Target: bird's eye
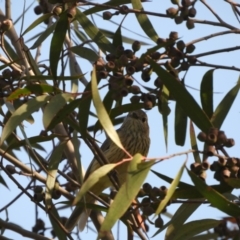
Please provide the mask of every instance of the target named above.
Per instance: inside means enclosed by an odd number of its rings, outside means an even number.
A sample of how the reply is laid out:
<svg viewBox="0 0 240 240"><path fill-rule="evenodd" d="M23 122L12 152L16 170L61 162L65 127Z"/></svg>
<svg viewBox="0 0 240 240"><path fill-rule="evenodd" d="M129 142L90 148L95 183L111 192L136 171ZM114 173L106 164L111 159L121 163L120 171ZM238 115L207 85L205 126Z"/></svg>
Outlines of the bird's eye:
<svg viewBox="0 0 240 240"><path fill-rule="evenodd" d="M143 124L145 122L146 122L147 119L144 117L142 119Z"/></svg>

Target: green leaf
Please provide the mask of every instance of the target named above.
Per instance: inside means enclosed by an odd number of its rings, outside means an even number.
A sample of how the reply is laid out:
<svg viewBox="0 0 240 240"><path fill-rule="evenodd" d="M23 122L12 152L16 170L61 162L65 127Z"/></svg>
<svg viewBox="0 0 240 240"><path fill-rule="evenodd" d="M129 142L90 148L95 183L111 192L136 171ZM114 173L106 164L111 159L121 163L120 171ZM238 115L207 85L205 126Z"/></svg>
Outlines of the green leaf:
<svg viewBox="0 0 240 240"><path fill-rule="evenodd" d="M26 87L19 89L17 89L13 92L7 97L7 101L12 101L16 99L18 99L22 97L32 95L30 94L38 95L42 95L45 93L50 93L54 92L58 93L62 91L61 90L53 86L46 84L30 84L32 85L27 85Z"/></svg>
<svg viewBox="0 0 240 240"><path fill-rule="evenodd" d="M23 37L24 35L36 27L47 19L53 15L52 13L47 13L43 15L37 19L32 23L30 25L22 34L21 36Z"/></svg>
<svg viewBox="0 0 240 240"><path fill-rule="evenodd" d="M87 34L92 40L92 41L96 43L103 52L113 52L114 50L111 43L109 41L99 29L93 25L93 23L88 19L84 13L82 13L79 9L75 9L77 10L76 17L76 19L83 28Z"/></svg>
<svg viewBox="0 0 240 240"><path fill-rule="evenodd" d="M63 46L63 42L64 42L69 25L68 19L67 12L65 12L61 14L56 26L55 29L51 42L50 51L50 57L49 55L50 63L50 68L53 76L57 76L57 68Z"/></svg>
<svg viewBox="0 0 240 240"><path fill-rule="evenodd" d="M107 91L109 92L105 95L103 102L105 108L108 113L112 112L111 111L111 110L113 103L114 100L113 100L111 91Z"/></svg>
<svg viewBox="0 0 240 240"><path fill-rule="evenodd" d="M207 132L212 125L212 124L205 113L202 110L198 104L193 97L180 82L175 79L172 75L162 68L156 63L154 61L150 60L150 65L151 65L153 69L162 80L164 84L168 89L173 96L174 98L179 104L185 112L188 117L196 124L199 129L205 132Z"/></svg>
<svg viewBox="0 0 240 240"><path fill-rule="evenodd" d="M115 36L115 32L109 31L108 29L104 29L100 28L98 29L101 30L106 37L113 39ZM122 42L126 43L131 44L137 39L135 38L131 38L121 34ZM126 28L124 28L122 25L122 28L130 31L131 32L135 35L141 36L142 38L146 37L141 35L136 32L130 30ZM141 39L137 40L140 42L141 46L142 46L151 45L145 42L139 40Z"/></svg>
<svg viewBox="0 0 240 240"><path fill-rule="evenodd" d="M152 172L161 179L169 183L172 183L173 181L173 179L167 176L153 170L150 171ZM187 188L192 187L193 189L193 186L189 184L179 181L178 186L178 187Z"/></svg>
<svg viewBox="0 0 240 240"><path fill-rule="evenodd" d="M6 124L3 129L1 139L0 146L10 134L11 132L15 130L17 126L21 124L22 122L23 121L34 112L36 111L48 101L50 97L45 95L41 96L39 96L34 99L30 100L26 103L24 104L15 111L8 120Z"/></svg>
<svg viewBox="0 0 240 240"><path fill-rule="evenodd" d="M73 202L73 205L76 205L82 198L87 192L89 190L98 182L101 177L105 176L118 165L114 164L107 164L100 167L92 173L91 173L87 179L83 184L76 196Z"/></svg>
<svg viewBox="0 0 240 240"><path fill-rule="evenodd" d="M49 37L50 33L51 35L55 29L56 26L58 22L53 23L51 26L50 26L47 28L46 29L44 32L42 32L38 38L34 43L30 49L34 49L40 46L44 41L45 40Z"/></svg>
<svg viewBox="0 0 240 240"><path fill-rule="evenodd" d="M158 99L158 109L161 114L162 114L163 124L163 128L165 141L166 149L167 151L168 145L168 115L169 115L171 111L168 105L169 93L169 91L164 85L162 91L159 101Z"/></svg>
<svg viewBox="0 0 240 240"><path fill-rule="evenodd" d="M77 75L62 76L58 76L54 77L49 75L44 75L28 76L29 77L24 76L21 78L20 79L20 80L24 80L27 79L35 81L44 80L52 80L65 81L70 80L70 81L74 79L75 80L76 80L82 77L85 74L79 74ZM59 89L56 87L54 87L55 90Z"/></svg>
<svg viewBox="0 0 240 240"><path fill-rule="evenodd" d="M194 173L187 169L187 171L197 189L211 204L212 206L217 208L222 211L231 216L239 216L240 214L240 207L234 203L228 200L222 195L211 187L209 186L195 175Z"/></svg>
<svg viewBox="0 0 240 240"><path fill-rule="evenodd" d="M217 233L213 233L208 231L204 234L201 234L193 237L188 240L205 240L214 239L218 239L219 234ZM235 240L239 240L237 239L232 239Z"/></svg>
<svg viewBox="0 0 240 240"><path fill-rule="evenodd" d="M226 183L233 188L239 189L240 187L240 182L238 178L226 178L228 179L224 179L225 184Z"/></svg>
<svg viewBox="0 0 240 240"><path fill-rule="evenodd" d="M78 134L78 133L76 130L74 131L73 132L72 142L75 150L74 153L77 163L78 169L79 169L79 173L77 177L78 182L82 185L85 173L85 171L82 165L81 157L80 152L80 142Z"/></svg>
<svg viewBox="0 0 240 240"><path fill-rule="evenodd" d="M121 28L122 27L121 24L120 24L116 32L114 33L113 38L113 44L116 48L123 45L122 41L122 37Z"/></svg>
<svg viewBox="0 0 240 240"><path fill-rule="evenodd" d="M40 76L42 75L34 58L33 58L31 53L28 47L23 43L22 44L22 49L25 53L25 55L27 59L29 64L30 64L31 68L31 69L34 73L36 76ZM28 77L27 75L26 80L29 84L29 76ZM43 81L39 80L41 81L40 82L45 83L47 82Z"/></svg>
<svg viewBox="0 0 240 240"><path fill-rule="evenodd" d="M172 240L185 240L190 238L205 231L209 230L219 225L221 222L220 220L210 219L200 219L202 220L198 220L190 222L189 222L183 225L179 225L181 226L174 238L164 238L167 240L171 239Z"/></svg>
<svg viewBox="0 0 240 240"><path fill-rule="evenodd" d="M176 176L169 187L169 188L166 195L162 201L160 203L155 213L155 216L161 213L161 211L165 208L175 191L178 185L182 175L186 162L184 162L184 163L178 172Z"/></svg>
<svg viewBox="0 0 240 240"><path fill-rule="evenodd" d="M82 137L85 138L87 133L86 130L88 126L88 122L90 110L91 102L92 102L91 85L91 81L86 87L81 98L82 101L81 102L79 105L79 109L78 118L81 131Z"/></svg>
<svg viewBox="0 0 240 240"><path fill-rule="evenodd" d="M56 115L60 115L58 114L60 110L60 108L61 110L72 97L73 97L72 94L66 93L61 93L63 94L58 94L51 98L51 99L44 109L43 118L43 124L45 129L49 129L48 128L53 119Z"/></svg>
<svg viewBox="0 0 240 240"><path fill-rule="evenodd" d="M187 122L187 117L185 111L184 112L181 106L178 102L176 102L175 111L175 141L177 145L183 146L185 143L186 134Z"/></svg>
<svg viewBox="0 0 240 240"><path fill-rule="evenodd" d="M156 42L158 38L158 34L156 32L147 15L143 13L140 14L136 13L135 15L138 21L140 26L141 26L143 30L149 38ZM144 11L142 4L141 5L141 0L131 0L133 8L133 9L141 11Z"/></svg>
<svg viewBox="0 0 240 240"><path fill-rule="evenodd" d="M58 123L63 121L67 119L66 115L67 116L73 112L82 102L82 99L76 99L74 100L62 107L63 108L59 110L57 115L54 116L52 120L49 124L47 129L45 130L50 130L54 128Z"/></svg>
<svg viewBox="0 0 240 240"><path fill-rule="evenodd" d="M41 135L37 136L28 138L29 143L35 148L39 149L44 151L43 147L38 143L50 141L59 136L58 135L52 134L51 134L47 136ZM15 149L21 147L26 146L27 143L26 140L21 140L19 141L15 141L10 143L8 147L8 149Z"/></svg>
<svg viewBox="0 0 240 240"><path fill-rule="evenodd" d="M7 52L13 61L14 62L10 62L7 64L6 65L10 65L15 62L19 62L20 61L19 57L16 53L16 52L13 47L8 41L5 36L4 34L4 46ZM2 65L4 66L6 64Z"/></svg>
<svg viewBox="0 0 240 240"><path fill-rule="evenodd" d="M239 91L240 83L240 78L239 78L237 83L225 96L219 104L214 112L212 117L211 120L213 126L220 129L222 124L226 117L237 95Z"/></svg>
<svg viewBox="0 0 240 240"><path fill-rule="evenodd" d="M7 188L9 189L9 188L6 182L2 176L0 174L0 184L1 184Z"/></svg>
<svg viewBox="0 0 240 240"><path fill-rule="evenodd" d="M131 3L131 0L120 0L122 1L116 0L111 0L106 2L105 1L106 6L102 5L104 6L96 6L95 8L95 6L91 8L84 11L83 13L86 15L91 15L91 14L106 10L110 9L109 8L108 6L117 6L118 8L119 4L127 4Z"/></svg>
<svg viewBox="0 0 240 240"><path fill-rule="evenodd" d="M160 233L163 230L161 229L165 229L165 226L168 227L166 232L165 237L166 239L170 239L176 235L178 230L179 230L184 223L201 204L199 204L185 203L181 205L172 217L170 221L166 224L153 235L153 237Z"/></svg>
<svg viewBox="0 0 240 240"><path fill-rule="evenodd" d="M81 46L75 46L68 49L70 50L79 56L90 61L90 62L94 62L98 60L99 56L92 50L89 48L88 48Z"/></svg>
<svg viewBox="0 0 240 240"><path fill-rule="evenodd" d="M61 219L54 205L55 204L52 204L51 209L48 210L52 213L50 215L49 213L49 218L51 222L51 224L53 228L54 232L59 240L66 240L69 238L65 235L67 235L63 229L63 227L59 226L59 224L58 223L59 221L61 224ZM55 220L59 220L58 221L57 223L57 221Z"/></svg>
<svg viewBox="0 0 240 240"><path fill-rule="evenodd" d="M62 158L62 154L66 143L66 141L62 141L57 147L56 145L48 161L49 162L46 182L45 199L45 204L46 210L50 209L52 206L52 193L55 187L56 179L58 168L58 166Z"/></svg>
<svg viewBox="0 0 240 240"><path fill-rule="evenodd" d="M201 84L200 92L202 107L205 112L209 118L209 120L212 116L213 112L213 75L214 69L207 71L203 77Z"/></svg>
<svg viewBox="0 0 240 240"><path fill-rule="evenodd" d="M130 162L128 168L127 181L122 185L114 199L113 203L111 205L99 232L99 237L101 238L105 236L104 233L111 230L111 229L118 219L122 217L133 201L138 193L141 186L146 178L149 171L151 167L154 163L154 160L146 162L141 162L142 158L142 154L136 154Z"/></svg>
<svg viewBox="0 0 240 240"><path fill-rule="evenodd" d="M192 122L191 120L190 123L190 137L191 145L191 149L196 150L193 153L194 159L196 163L201 163L201 159L199 154L198 149L196 138L194 127L193 123Z"/></svg>
<svg viewBox="0 0 240 240"><path fill-rule="evenodd" d="M99 92L97 86L96 71L95 67L93 70L92 77L92 82L91 80L92 86L92 92L93 102L97 112L97 115L102 126L111 140L121 149L124 150L124 148L115 129L114 128L107 112L106 111L104 106L100 98Z"/></svg>

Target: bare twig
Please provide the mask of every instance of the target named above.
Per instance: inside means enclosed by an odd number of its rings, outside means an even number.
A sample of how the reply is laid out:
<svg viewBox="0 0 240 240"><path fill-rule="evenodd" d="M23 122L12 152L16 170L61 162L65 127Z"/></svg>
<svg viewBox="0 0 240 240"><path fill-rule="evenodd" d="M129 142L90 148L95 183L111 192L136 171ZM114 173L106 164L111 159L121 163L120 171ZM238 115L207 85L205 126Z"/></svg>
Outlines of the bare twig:
<svg viewBox="0 0 240 240"><path fill-rule="evenodd" d="M186 46L188 46L192 44L196 44L195 43L210 39L211 38L224 35L228 34L232 34L232 33L236 34L240 34L240 29L232 29L234 30L226 31L219 32L212 34L208 35L194 40L190 42L186 43Z"/></svg>
<svg viewBox="0 0 240 240"><path fill-rule="evenodd" d="M217 22L215 22L207 20L193 19L191 20L195 23L196 23L209 25L223 27L227 27L221 23ZM227 28L229 29L233 29L232 30L236 29L236 27L230 25L229 24Z"/></svg>
<svg viewBox="0 0 240 240"><path fill-rule="evenodd" d="M200 0L212 13L222 25L228 28L230 27L230 28L234 27L228 24L224 21L223 21L219 15L209 6L205 0Z"/></svg>
<svg viewBox="0 0 240 240"><path fill-rule="evenodd" d="M191 55L192 57L196 57L196 58L205 56L210 55L221 53L226 52L234 51L240 49L240 46L236 46L236 47L227 48L221 49L210 51L207 52L194 55ZM186 55L187 57L190 56L190 55Z"/></svg>
<svg viewBox="0 0 240 240"><path fill-rule="evenodd" d="M201 66L207 67L205 66L210 67L212 67L218 69L225 69L229 70L238 71L239 73L240 69L240 68L238 68L234 66L230 66L220 65L214 64L203 62L199 60L197 60L197 63L193 64L190 65L192 66L196 66L200 67L198 66L203 67Z"/></svg>
<svg viewBox="0 0 240 240"><path fill-rule="evenodd" d="M45 184L46 182L46 178L44 177L36 171L33 171L19 160L15 158L9 154L4 151L5 150L0 149L0 156L1 156L5 159L10 162L16 167L20 168L23 171L27 173L31 173L33 178L34 178ZM61 187L57 184L55 184L55 189L56 189L61 192L61 194L65 196L67 199L72 200L75 198L67 191L63 188Z"/></svg>
<svg viewBox="0 0 240 240"><path fill-rule="evenodd" d="M48 238L35 233L31 231L28 231L13 223L7 222L3 220L0 217L0 224L1 228L3 228L11 230L25 237L31 238L37 240L50 240L53 238Z"/></svg>

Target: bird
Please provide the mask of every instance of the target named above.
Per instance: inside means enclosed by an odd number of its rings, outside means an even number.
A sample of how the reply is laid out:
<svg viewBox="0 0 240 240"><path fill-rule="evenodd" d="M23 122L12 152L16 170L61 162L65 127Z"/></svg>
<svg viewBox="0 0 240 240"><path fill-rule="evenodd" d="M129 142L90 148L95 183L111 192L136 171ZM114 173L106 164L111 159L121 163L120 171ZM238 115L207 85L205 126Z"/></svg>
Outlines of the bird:
<svg viewBox="0 0 240 240"><path fill-rule="evenodd" d="M136 110L128 113L127 117L124 120L121 127L117 131L120 140L123 146L128 153L132 156L138 153L144 156L147 156L149 149L150 145L149 128L147 114L142 110ZM130 157L120 148L108 137L103 143L101 149L109 163L117 163L121 161L126 158ZM65 226L68 231L72 230L78 222L79 229L82 231L86 224L90 211L88 208L87 210L82 206L77 205L68 219ZM107 175L99 179L99 181L89 190L93 193L98 196L107 188L112 186L112 183ZM125 162L119 165L115 169L117 176L118 182L120 186L126 181L127 171L128 166L130 162ZM94 158L90 164L88 168L84 177L84 181L96 170L101 166L98 161ZM94 203L96 200L91 196L87 194L84 198L85 203Z"/></svg>

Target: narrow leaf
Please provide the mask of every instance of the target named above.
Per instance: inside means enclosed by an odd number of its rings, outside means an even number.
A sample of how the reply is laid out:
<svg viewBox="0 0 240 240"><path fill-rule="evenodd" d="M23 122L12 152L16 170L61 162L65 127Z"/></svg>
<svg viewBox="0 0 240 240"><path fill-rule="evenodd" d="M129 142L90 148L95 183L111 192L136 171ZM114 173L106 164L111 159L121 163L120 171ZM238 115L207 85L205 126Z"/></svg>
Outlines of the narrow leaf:
<svg viewBox="0 0 240 240"><path fill-rule="evenodd" d="M63 43L66 35L67 30L69 26L68 17L66 12L65 12L63 13L62 13L58 21L51 41L50 52L50 57L49 55L50 63L50 68L53 76L55 76L57 75L57 71L58 61L59 61L61 52L63 47Z"/></svg>
<svg viewBox="0 0 240 240"><path fill-rule="evenodd" d="M153 170L150 171L152 172L161 179L169 183L172 183L173 181L173 179L167 176ZM193 186L189 184L179 181L178 187L187 188L192 187L193 189Z"/></svg>
<svg viewBox="0 0 240 240"><path fill-rule="evenodd" d="M94 51L89 48L88 48L81 46L75 46L68 49L70 50L79 56L90 61L91 62L96 62L99 57Z"/></svg>
<svg viewBox="0 0 240 240"><path fill-rule="evenodd" d="M102 166L89 175L89 176L86 181L85 180L80 190L77 194L73 202L73 205L76 205L86 193L89 190L98 182L101 177L105 176L112 170L116 167L116 164L107 164L103 166Z"/></svg>
<svg viewBox="0 0 240 240"><path fill-rule="evenodd" d="M140 14L136 13L135 15L138 21L140 26L141 26L143 30L149 38L156 42L158 38L158 34L156 32L147 15L147 14L142 13ZM131 0L133 8L133 9L141 11L144 11L141 1L142 0Z"/></svg>
<svg viewBox="0 0 240 240"><path fill-rule="evenodd" d="M122 40L121 27L122 27L120 23L119 26L117 30L114 34L113 39L113 44L115 48L116 46L116 48L120 46L122 46Z"/></svg>
<svg viewBox="0 0 240 240"><path fill-rule="evenodd" d="M2 176L0 174L0 184L4 185L5 187L9 189L9 188L6 182Z"/></svg>
<svg viewBox="0 0 240 240"><path fill-rule="evenodd" d="M92 92L93 102L96 109L99 120L102 126L111 140L120 148L124 150L124 149L117 133L113 126L108 114L105 109L105 108L100 98L99 92L97 86L96 71L95 67L93 70L92 77Z"/></svg>
<svg viewBox="0 0 240 240"><path fill-rule="evenodd" d="M47 176L46 184L45 199L45 205L47 210L51 208L52 204L52 195L55 185L58 166L61 160L63 151L66 143L66 141L62 141L59 145L55 147L49 159L49 162Z"/></svg>
<svg viewBox="0 0 240 240"><path fill-rule="evenodd" d="M169 94L169 90L165 87L167 86L163 86L163 87L160 99L158 101L158 109L161 114L162 114L163 124L164 137L165 141L166 151L168 148L168 115L169 115L171 111L168 105Z"/></svg>
<svg viewBox="0 0 240 240"><path fill-rule="evenodd" d="M30 49L34 49L40 46L44 41L45 39L46 41L47 37L49 37L50 34L52 34L57 24L57 22L54 23L50 26L47 28L46 29L44 32L42 32L38 38L34 43Z"/></svg>
<svg viewBox="0 0 240 240"><path fill-rule="evenodd" d="M200 219L202 220L198 220L186 223L187 224L182 225L180 229L177 233L174 238L166 238L166 240L168 239L175 240L185 240L190 238L205 231L209 230L219 225L221 222L220 220L210 219Z"/></svg>
<svg viewBox="0 0 240 240"><path fill-rule="evenodd" d="M180 104L177 101L175 108L175 141L177 145L183 146L185 143L186 134L187 122L187 117L185 111L184 112Z"/></svg>
<svg viewBox="0 0 240 240"><path fill-rule="evenodd" d="M57 115L54 116L52 120L49 124L47 129L45 130L49 130L53 128L60 122L66 120L68 115L73 112L76 108L78 108L82 101L82 99L76 99L67 104L60 109Z"/></svg>
<svg viewBox="0 0 240 240"><path fill-rule="evenodd" d="M32 85L27 85L26 87L19 89L17 89L10 94L7 98L8 101L10 101L21 98L22 97L28 96L32 94L37 95L43 95L44 93L61 92L60 89L57 88L53 86L46 84L30 84Z"/></svg>
<svg viewBox="0 0 240 240"><path fill-rule="evenodd" d="M231 216L239 216L240 214L240 207L234 203L228 200L222 195L211 187L209 186L195 175L194 173L187 169L187 171L197 189L212 205L222 211Z"/></svg>
<svg viewBox="0 0 240 240"><path fill-rule="evenodd" d="M66 93L61 93L63 94L58 94L51 98L50 102L48 103L44 109L43 118L43 124L45 129L47 129L55 116L57 115L61 108L62 110L63 106L65 106L68 101L72 98L72 94Z"/></svg>
<svg viewBox="0 0 240 240"><path fill-rule="evenodd" d="M227 116L228 113L239 91L240 83L240 76L239 79L237 83L225 96L219 104L216 109L211 119L212 124L216 127L220 129L223 122Z"/></svg>
<svg viewBox="0 0 240 240"><path fill-rule="evenodd" d="M196 138L194 127L193 123L192 122L191 120L190 123L190 137L191 145L191 149L196 150L193 153L194 158L195 162L200 163L201 163L201 159L199 154L198 152L198 148Z"/></svg>
<svg viewBox="0 0 240 240"><path fill-rule="evenodd" d="M202 107L205 112L209 118L209 120L212 116L213 112L213 75L214 69L207 71L203 77L201 84L200 92Z"/></svg>
<svg viewBox="0 0 240 240"><path fill-rule="evenodd" d="M77 10L76 18L87 34L99 47L103 52L113 52L114 50L114 49L109 41L99 29L93 25L93 23L87 18L85 14L83 14L79 9L75 9Z"/></svg>
<svg viewBox="0 0 240 240"><path fill-rule="evenodd" d="M177 235L177 232L181 227L184 223L193 213L201 204L197 204L187 203L186 204L182 204L175 213L170 221L169 221L167 230L165 236L165 240L170 239L176 235ZM157 235L160 231L157 231L154 235L153 237Z"/></svg>
<svg viewBox="0 0 240 240"><path fill-rule="evenodd" d="M176 176L172 182L168 190L166 195L162 201L160 203L155 213L155 216L161 213L161 211L165 208L175 191L178 185L182 175L186 162L184 162L182 166L178 172Z"/></svg>
<svg viewBox="0 0 240 240"><path fill-rule="evenodd" d="M36 27L47 19L53 15L52 13L47 13L43 15L37 19L31 24L30 25L22 34L22 37L27 33Z"/></svg>
<svg viewBox="0 0 240 240"><path fill-rule="evenodd" d="M111 205L103 223L100 230L99 235L100 238L104 237L104 233L111 230L111 229L116 222L126 211L127 210L138 193L140 188L144 181L154 161L145 162L139 163L142 159L142 155L140 154L136 154L130 162L128 169L127 181L122 185L114 199L113 203Z"/></svg>
<svg viewBox="0 0 240 240"><path fill-rule="evenodd" d="M59 225L56 220L61 223L61 219L53 203L52 206L50 210L48 211L51 211L51 214L49 214L49 218L55 234L56 234L58 240L65 240L70 239L65 235L67 235L65 231L64 232L63 227L59 226Z"/></svg>
<svg viewBox="0 0 240 240"><path fill-rule="evenodd" d="M81 102L79 105L79 109L78 118L81 131L82 137L85 138L86 136L86 130L88 126L88 122L90 110L91 102L92 102L91 85L91 81L86 87L83 94L81 98Z"/></svg>
<svg viewBox="0 0 240 240"><path fill-rule="evenodd" d="M156 63L150 59L150 63L154 70L162 80L164 84L168 89L173 96L174 98L180 105L185 112L186 114L202 131L207 132L212 125L212 124L205 113L203 111L193 97L180 82L175 79L172 75L162 68Z"/></svg>
<svg viewBox="0 0 240 240"><path fill-rule="evenodd" d="M9 136L11 132L15 130L17 126L21 124L26 118L34 112L36 111L48 101L50 97L45 95L41 95L43 96L39 96L34 99L30 100L26 103L24 104L15 111L8 120L5 126L4 127L2 132L0 146L4 141L8 136Z"/></svg>

